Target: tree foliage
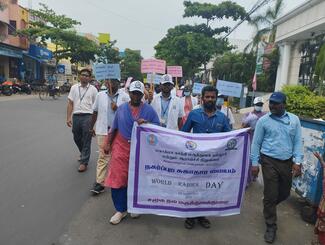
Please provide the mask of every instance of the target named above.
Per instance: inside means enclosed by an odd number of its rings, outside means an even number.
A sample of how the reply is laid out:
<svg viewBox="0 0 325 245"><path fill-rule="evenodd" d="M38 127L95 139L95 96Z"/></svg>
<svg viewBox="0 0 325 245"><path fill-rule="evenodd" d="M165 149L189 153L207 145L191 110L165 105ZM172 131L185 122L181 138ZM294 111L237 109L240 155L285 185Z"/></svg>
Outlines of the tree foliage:
<svg viewBox="0 0 325 245"><path fill-rule="evenodd" d="M325 43L324 43L321 48L318 55L317 54L317 59L316 63L315 72L316 78L315 76L316 81L315 82L317 83L320 96L321 95L323 95L324 83L323 85L325 78Z"/></svg>
<svg viewBox="0 0 325 245"><path fill-rule="evenodd" d="M301 117L312 118L321 118L325 120L325 98L317 95L309 90L308 88L300 85L294 86L284 86L283 91L287 96L287 110Z"/></svg>
<svg viewBox="0 0 325 245"><path fill-rule="evenodd" d="M185 77L191 77L203 66L206 72L206 66L213 56L224 52L231 49L227 41L220 37L220 33L228 32L230 28L225 26L214 28L210 27L213 20L226 18L235 20L242 19L246 16L246 12L243 7L235 3L228 1L218 4L202 3L186 1L184 3L185 8L183 17L199 17L205 19L205 23L192 26L190 25L179 25L168 30L167 34L155 47L157 58L165 59L169 65L182 65Z"/></svg>
<svg viewBox="0 0 325 245"><path fill-rule="evenodd" d="M217 56L214 62L213 67L213 76L218 79L232 81L242 83L247 85L251 84L252 74L254 74L256 60L256 56L251 53L236 53L228 52L220 56Z"/></svg>
<svg viewBox="0 0 325 245"><path fill-rule="evenodd" d="M282 7L283 9L284 1L282 0L276 0L275 5L267 8L266 11L261 14L256 15L251 18L249 22L255 29L255 33L251 43L246 47L247 50L250 49L255 52L257 51L258 45L260 42L264 42L266 44L275 42L276 26L272 23L278 18L281 13Z"/></svg>
<svg viewBox="0 0 325 245"><path fill-rule="evenodd" d="M72 62L89 62L89 60L94 60L94 56L98 53L98 48L94 42L82 36L79 36L74 29L75 25L80 25L81 23L64 15L58 15L51 9L47 5L40 3L41 8L38 10L30 10L31 15L35 17L36 21L31 21L28 28L23 30L18 31L18 34L26 35L31 42L36 42L35 40L39 37L39 44L46 46L46 42L50 41L56 45L56 49L53 53L58 63L59 59L70 58Z"/></svg>
<svg viewBox="0 0 325 245"><path fill-rule="evenodd" d="M134 78L142 80L143 79L143 75L141 73L141 62L142 58L140 54L140 51L128 49L125 49L125 55L122 60L121 63L121 75L122 79L126 79L129 77L134 77Z"/></svg>
<svg viewBox="0 0 325 245"><path fill-rule="evenodd" d="M229 1L225 1L219 4L204 3L185 1L184 2L185 9L183 17L200 17L207 20L207 25L209 25L209 22L216 19L222 19L226 18L228 19L230 18L234 20L243 19L247 14L244 8L241 6L233 2Z"/></svg>
<svg viewBox="0 0 325 245"><path fill-rule="evenodd" d="M119 63L121 60L118 49L115 47L116 41L116 40L113 41L106 44L102 44L100 47L99 53L97 59L96 57L96 61L102 63L106 64L111 63Z"/></svg>

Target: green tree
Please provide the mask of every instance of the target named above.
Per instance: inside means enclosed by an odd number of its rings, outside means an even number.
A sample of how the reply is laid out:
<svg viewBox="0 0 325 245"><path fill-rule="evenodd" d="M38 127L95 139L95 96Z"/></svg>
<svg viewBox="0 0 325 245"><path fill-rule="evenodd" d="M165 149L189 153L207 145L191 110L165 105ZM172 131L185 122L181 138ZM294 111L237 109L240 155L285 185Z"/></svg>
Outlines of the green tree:
<svg viewBox="0 0 325 245"><path fill-rule="evenodd" d="M222 55L217 56L214 62L212 73L213 73L213 76L219 79L237 82L249 85L251 84L252 74L254 74L256 60L256 56L252 53L238 53L227 52Z"/></svg>
<svg viewBox="0 0 325 245"><path fill-rule="evenodd" d="M95 43L82 36L78 36L74 28L76 25L80 25L81 23L64 15L58 15L51 9L47 5L40 3L41 8L38 10L30 10L30 14L36 17L37 21L30 21L29 28L16 32L20 34L26 35L31 42L35 42L36 38L40 38L39 44L46 46L46 41L50 41L56 45L55 51L53 52L57 62L61 59L66 58L72 58L73 62L89 62L89 60L94 60L94 56L98 53L98 48L95 50Z"/></svg>
<svg viewBox="0 0 325 245"><path fill-rule="evenodd" d="M102 44L100 47L99 53L97 58L96 61L102 63L108 64L109 63L119 63L121 60L118 49L114 46L116 44L116 40L113 41L106 44Z"/></svg>
<svg viewBox="0 0 325 245"><path fill-rule="evenodd" d="M262 42L266 44L275 42L276 28L275 24L274 26L274 21L278 18L281 13L282 7L283 9L284 1L282 0L276 0L275 5L267 8L266 11L261 14L256 15L251 18L249 22L249 24L253 26L255 29L255 33L251 43L245 48L247 49L251 48L251 51L257 52L257 49L260 42Z"/></svg>
<svg viewBox="0 0 325 245"><path fill-rule="evenodd" d="M122 79L126 79L129 77L131 77L142 80L143 78L143 74L141 74L141 62L142 58L140 52L140 51L128 49L125 49L125 55L121 61L121 75Z"/></svg>
<svg viewBox="0 0 325 245"><path fill-rule="evenodd" d="M236 20L245 18L247 14L243 7L240 6L235 3L228 1L216 5L214 4L185 1L184 4L185 8L183 17L198 17L203 18L205 23L193 26L189 25L180 25L168 30L167 34L155 47L156 53L156 57L164 59L171 65L182 65L185 77L192 77L202 65L206 74L206 66L213 56L224 52L231 49L227 41L221 38L220 33L228 32L230 28L226 26L216 28L212 28L211 25L214 20L231 19Z"/></svg>

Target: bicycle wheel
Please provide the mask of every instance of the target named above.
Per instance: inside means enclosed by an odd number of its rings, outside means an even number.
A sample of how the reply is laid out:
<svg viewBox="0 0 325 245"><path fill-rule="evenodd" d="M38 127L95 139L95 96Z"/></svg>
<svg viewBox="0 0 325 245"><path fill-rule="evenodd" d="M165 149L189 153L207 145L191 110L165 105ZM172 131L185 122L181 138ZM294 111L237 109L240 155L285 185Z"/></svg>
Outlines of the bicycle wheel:
<svg viewBox="0 0 325 245"><path fill-rule="evenodd" d="M42 88L39 92L39 96L40 100L44 100L48 97L48 93L47 89Z"/></svg>

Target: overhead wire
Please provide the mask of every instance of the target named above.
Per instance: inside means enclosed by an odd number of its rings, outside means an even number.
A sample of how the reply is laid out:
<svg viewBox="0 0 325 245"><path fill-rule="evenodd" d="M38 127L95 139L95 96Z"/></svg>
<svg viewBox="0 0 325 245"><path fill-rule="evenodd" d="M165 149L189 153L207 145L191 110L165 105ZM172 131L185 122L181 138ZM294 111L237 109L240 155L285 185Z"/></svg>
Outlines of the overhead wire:
<svg viewBox="0 0 325 245"><path fill-rule="evenodd" d="M239 22L227 33L226 34L222 39L224 39L226 38L235 30L245 21L254 13L260 8L262 7L269 2L273 0L262 0L262 3L261 0L258 0L253 6L249 12L247 14L244 19L243 19Z"/></svg>

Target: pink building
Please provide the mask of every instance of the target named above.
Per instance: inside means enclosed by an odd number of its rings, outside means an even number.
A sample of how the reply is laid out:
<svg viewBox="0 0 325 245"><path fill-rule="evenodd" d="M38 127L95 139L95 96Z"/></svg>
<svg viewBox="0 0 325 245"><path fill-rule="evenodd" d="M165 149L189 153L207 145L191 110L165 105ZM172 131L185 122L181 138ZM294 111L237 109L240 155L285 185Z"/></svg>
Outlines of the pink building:
<svg viewBox="0 0 325 245"><path fill-rule="evenodd" d="M19 77L20 69L22 65L23 51L28 49L29 44L27 38L22 36L16 36L16 30L23 29L27 27L28 19L28 11L19 5L17 0L1 0L1 3L6 7L1 11L0 9L0 83L3 78L8 78Z"/></svg>

